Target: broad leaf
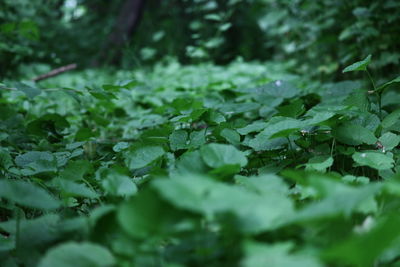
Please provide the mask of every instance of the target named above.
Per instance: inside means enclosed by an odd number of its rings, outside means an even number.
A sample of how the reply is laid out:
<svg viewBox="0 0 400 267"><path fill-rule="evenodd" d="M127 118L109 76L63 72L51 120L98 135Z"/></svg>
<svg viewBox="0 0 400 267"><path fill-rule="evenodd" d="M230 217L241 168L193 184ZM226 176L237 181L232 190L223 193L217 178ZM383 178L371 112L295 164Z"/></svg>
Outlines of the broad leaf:
<svg viewBox="0 0 400 267"><path fill-rule="evenodd" d="M15 158L15 163L19 166L24 168L23 173L25 175L32 175L47 172L53 172L57 171L57 164L56 159L52 153L48 152L35 151L31 151L24 154L20 155Z"/></svg>
<svg viewBox="0 0 400 267"><path fill-rule="evenodd" d="M36 250L44 247L50 245L61 237L63 233L62 233L60 225L60 216L55 214L47 214L37 218L31 219L20 219L19 224L19 246L32 252ZM15 219L0 223L0 228L1 230L10 234L10 238L9 239L15 242L14 238L17 233L17 221Z"/></svg>
<svg viewBox="0 0 400 267"><path fill-rule="evenodd" d="M384 128L388 128L394 125L400 118L400 109L397 109L385 117L382 122L382 127Z"/></svg>
<svg viewBox="0 0 400 267"><path fill-rule="evenodd" d="M320 194L322 198L318 201L310 204L306 206L293 216L293 221L305 221L325 219L341 216L350 216L353 212L358 210L362 205L377 193L379 192L381 186L374 184L369 184L358 188L343 184L339 181L330 180L322 176L317 176L309 178L312 180L310 186Z"/></svg>
<svg viewBox="0 0 400 267"><path fill-rule="evenodd" d="M364 166L368 166L375 169L380 170L386 170L394 167L394 159L385 154L379 152L371 151L366 151L364 152L358 152L354 153L352 157L355 162L359 165Z"/></svg>
<svg viewBox="0 0 400 267"><path fill-rule="evenodd" d="M53 182L59 189L63 195L77 197L83 197L91 199L92 198L96 198L99 196L98 195L94 190L90 188L85 184L63 179L57 179Z"/></svg>
<svg viewBox="0 0 400 267"><path fill-rule="evenodd" d="M249 125L246 126L242 128L237 129L237 132L242 135L246 135L246 134L254 132L258 132L262 130L268 126L268 123L264 122L257 121L259 122L254 122Z"/></svg>
<svg viewBox="0 0 400 267"><path fill-rule="evenodd" d="M400 83L400 76L398 76L398 77L378 87L377 89L378 93L380 91L382 91L388 87L394 84L399 83Z"/></svg>
<svg viewBox="0 0 400 267"><path fill-rule="evenodd" d="M239 145L240 143L240 135L234 130L227 128L226 128L221 131L220 135L225 138L228 142L234 145Z"/></svg>
<svg viewBox="0 0 400 267"><path fill-rule="evenodd" d="M305 164L306 168L306 170L313 170L325 172L328 167L332 166L333 162L333 158L329 156L317 156L310 159L309 160L307 164Z"/></svg>
<svg viewBox="0 0 400 267"><path fill-rule="evenodd" d="M126 197L134 195L137 191L137 187L136 185L131 178L125 175L115 172L110 172L106 177L106 178L102 180L102 186L105 192L110 195L115 196L119 196Z"/></svg>
<svg viewBox="0 0 400 267"><path fill-rule="evenodd" d="M68 242L59 245L52 248L48 251L40 262L38 266L41 267L52 267L56 266L61 267L109 267L114 266L116 262L112 254L106 248L99 245L85 242L87 243Z"/></svg>
<svg viewBox="0 0 400 267"><path fill-rule="evenodd" d="M200 148L202 158L206 164L210 167L215 168L223 167L225 165L238 165L244 167L247 163L247 159L244 153L238 150L232 145L218 144L208 144Z"/></svg>
<svg viewBox="0 0 400 267"><path fill-rule="evenodd" d="M335 129L333 133L337 140L345 144L350 145L355 145L353 146L364 144L375 144L377 140L377 139L373 133L373 132L359 125L347 123L342 125Z"/></svg>
<svg viewBox="0 0 400 267"><path fill-rule="evenodd" d="M144 239L157 236L161 237L173 232L179 227L178 222L182 220L182 215L176 211L158 197L153 190L146 189L142 191L136 196L135 196L128 202L123 203L118 210L117 219L123 230L124 230L131 236L137 238L142 238Z"/></svg>
<svg viewBox="0 0 400 267"><path fill-rule="evenodd" d="M381 143L383 151L393 150L392 149L399 145L400 141L400 136L390 132L388 132L384 134L379 138L379 142Z"/></svg>
<svg viewBox="0 0 400 267"><path fill-rule="evenodd" d="M351 264L353 266L372 266L374 262L378 262L379 257L386 249L390 248L399 237L400 235L400 229L398 226L400 223L400 217L396 215L389 215L391 216L385 217L376 224L371 230L361 234L355 234L342 242L334 245L323 254L326 259L334 261L337 263L340 262L345 265Z"/></svg>
<svg viewBox="0 0 400 267"><path fill-rule="evenodd" d="M278 243L270 244L251 242L248 241L244 243L244 258L241 263L241 266L246 267L314 267L321 267L323 266L319 261L317 257L310 255L306 253L292 253L291 251L295 245L291 243Z"/></svg>
<svg viewBox="0 0 400 267"><path fill-rule="evenodd" d="M264 230L277 228L285 222L293 212L293 208L292 203L283 190L272 190L277 187L276 183L271 184L270 190L267 189L269 185L265 184L263 190L256 192L248 190L239 186L229 185L215 181L203 176L185 175L187 176L178 176L172 179L161 179L154 181L154 186L160 194L172 204L180 208L202 214L208 216L230 212L239 220L234 226L240 231L245 232L258 232ZM261 184L266 180L260 180Z"/></svg>
<svg viewBox="0 0 400 267"><path fill-rule="evenodd" d="M356 62L351 65L346 67L343 71L343 73L347 72L358 71L366 71L367 69L367 67L371 61L371 55L368 55L364 60Z"/></svg>
<svg viewBox="0 0 400 267"><path fill-rule="evenodd" d="M162 147L158 146L142 146L144 147L139 147L131 151L128 151L125 155L125 159L129 168L134 169L136 169L144 167L148 165L162 156L165 152Z"/></svg>
<svg viewBox="0 0 400 267"><path fill-rule="evenodd" d="M44 189L32 183L21 180L0 179L0 197L6 199L15 203L26 207L39 209L46 210L53 210L59 208L59 201L52 196Z"/></svg>
<svg viewBox="0 0 400 267"><path fill-rule="evenodd" d="M169 137L170 144L171 150L175 151L181 149L186 149L189 143L188 137L188 133L184 130L176 130L178 131L174 131Z"/></svg>

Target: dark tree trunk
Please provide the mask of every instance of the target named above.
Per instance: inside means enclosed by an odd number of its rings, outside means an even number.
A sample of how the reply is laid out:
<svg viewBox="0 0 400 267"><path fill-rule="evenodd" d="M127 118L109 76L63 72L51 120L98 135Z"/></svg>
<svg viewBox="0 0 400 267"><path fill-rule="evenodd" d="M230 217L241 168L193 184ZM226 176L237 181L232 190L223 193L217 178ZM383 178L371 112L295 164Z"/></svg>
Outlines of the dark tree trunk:
<svg viewBox="0 0 400 267"><path fill-rule="evenodd" d="M122 53L122 48L124 44L134 32L140 21L143 12L145 0L125 0L121 7L113 29L109 35L105 43L101 49L99 58L93 64L97 66L102 64L107 61L116 64L120 61Z"/></svg>

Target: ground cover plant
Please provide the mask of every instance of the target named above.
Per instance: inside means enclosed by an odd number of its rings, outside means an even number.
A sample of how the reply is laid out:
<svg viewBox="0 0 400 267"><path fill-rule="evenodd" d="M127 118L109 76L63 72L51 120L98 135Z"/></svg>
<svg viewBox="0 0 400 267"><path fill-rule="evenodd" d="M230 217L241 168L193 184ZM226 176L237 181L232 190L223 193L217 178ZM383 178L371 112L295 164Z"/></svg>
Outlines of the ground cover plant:
<svg viewBox="0 0 400 267"><path fill-rule="evenodd" d="M285 66L238 62L222 68L208 64L194 66L182 66L175 62L156 66L152 72L119 72L117 81L105 78L88 85L84 84L99 72L69 74L38 83L5 81L2 85L0 166L1 230L0 245L2 266L223 266L394 266L400 254L400 239L398 146L400 139L398 78L377 85L368 70L371 56L344 69L344 74L357 71L361 80L324 84L315 84L285 72Z"/></svg>
<svg viewBox="0 0 400 267"><path fill-rule="evenodd" d="M398 31L400 1L342 0L169 0L159 1L129 0L2 0L0 11L0 266L46 267L149 266L171 267L190 266L295 267L339 267L400 266L400 115L399 36Z"/></svg>

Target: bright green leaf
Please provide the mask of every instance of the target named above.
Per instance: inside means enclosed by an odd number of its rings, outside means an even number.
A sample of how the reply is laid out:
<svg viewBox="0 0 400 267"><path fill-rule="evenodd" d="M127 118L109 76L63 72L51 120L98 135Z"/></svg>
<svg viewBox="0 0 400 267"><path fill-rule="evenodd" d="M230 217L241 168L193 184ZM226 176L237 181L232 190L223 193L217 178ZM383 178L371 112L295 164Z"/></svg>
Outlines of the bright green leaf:
<svg viewBox="0 0 400 267"><path fill-rule="evenodd" d="M313 170L325 172L328 167L332 166L333 162L333 158L329 156L315 156L309 160L307 164L305 164L306 168L306 170Z"/></svg>
<svg viewBox="0 0 400 267"><path fill-rule="evenodd" d="M137 191L137 187L136 185L131 178L125 175L117 173L118 172L112 172L107 175L105 179L102 180L102 186L105 192L108 194L115 196L119 196L126 197L134 195Z"/></svg>
<svg viewBox="0 0 400 267"><path fill-rule="evenodd" d="M165 152L162 147L158 146L142 146L144 147L139 147L133 150L126 153L125 156L126 161L129 168L134 169L142 168L148 165L162 156Z"/></svg>
<svg viewBox="0 0 400 267"><path fill-rule="evenodd" d="M70 242L66 243L63 243L50 249L47 252L40 262L38 266L41 267L55 267L53 266L62 267L108 267L114 266L116 262L113 256L106 248L99 245L90 243L85 243Z"/></svg>
<svg viewBox="0 0 400 267"><path fill-rule="evenodd" d="M358 71L366 71L367 69L367 67L371 61L371 55L368 55L364 60L356 62L351 65L346 67L343 71L343 73L347 72Z"/></svg>
<svg viewBox="0 0 400 267"><path fill-rule="evenodd" d="M292 243L276 243L272 244L258 243L248 241L244 243L244 258L241 263L241 266L246 267L314 267L322 267L323 265L319 261L317 257L303 253L299 252L295 253L291 252L294 246Z"/></svg>
<svg viewBox="0 0 400 267"><path fill-rule="evenodd" d="M389 157L389 156L379 152L371 151L366 151L364 152L358 152L354 153L352 157L354 161L358 164L362 166L368 166L375 169L380 170L384 170L389 169L394 167L394 162L393 158Z"/></svg>
<svg viewBox="0 0 400 267"><path fill-rule="evenodd" d="M379 138L379 141L383 147L382 149L386 151L391 150L400 144L400 136L390 132L388 132L384 134Z"/></svg>
<svg viewBox="0 0 400 267"><path fill-rule="evenodd" d="M200 148L202 158L207 165L213 168L217 168L221 167L225 165L238 165L244 167L247 163L247 159L244 153L238 150L232 145L218 144L208 144Z"/></svg>

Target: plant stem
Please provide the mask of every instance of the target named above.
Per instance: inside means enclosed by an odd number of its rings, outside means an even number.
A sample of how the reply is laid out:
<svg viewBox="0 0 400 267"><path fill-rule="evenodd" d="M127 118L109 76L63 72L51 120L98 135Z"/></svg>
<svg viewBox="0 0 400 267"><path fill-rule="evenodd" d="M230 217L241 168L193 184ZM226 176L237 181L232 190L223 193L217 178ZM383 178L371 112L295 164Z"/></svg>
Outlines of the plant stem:
<svg viewBox="0 0 400 267"><path fill-rule="evenodd" d="M290 153L293 159L293 162L297 161L296 160L296 159L293 149L290 138L288 137L286 137L286 138L288 142L288 148L290 151Z"/></svg>
<svg viewBox="0 0 400 267"><path fill-rule="evenodd" d="M368 70L367 68L366 71L366 72L372 84L374 92L376 93L378 100L379 116L380 119L382 119L382 100L381 95L377 90L375 83L369 71Z"/></svg>
<svg viewBox="0 0 400 267"><path fill-rule="evenodd" d="M373 81L371 74L370 76L370 71L369 73L368 69L366 69L366 72L372 84L374 91L376 91L376 88L374 80Z"/></svg>
<svg viewBox="0 0 400 267"><path fill-rule="evenodd" d="M15 208L16 221L16 225L15 240L15 248L18 252L19 247L20 231L20 226L21 216L20 211L18 207Z"/></svg>
<svg viewBox="0 0 400 267"><path fill-rule="evenodd" d="M333 160L333 154L335 143L335 138L333 138L331 147L330 156ZM332 165L328 167L330 168L328 170L330 173Z"/></svg>

